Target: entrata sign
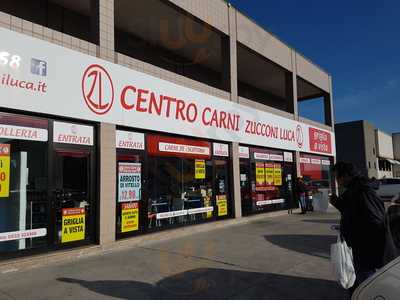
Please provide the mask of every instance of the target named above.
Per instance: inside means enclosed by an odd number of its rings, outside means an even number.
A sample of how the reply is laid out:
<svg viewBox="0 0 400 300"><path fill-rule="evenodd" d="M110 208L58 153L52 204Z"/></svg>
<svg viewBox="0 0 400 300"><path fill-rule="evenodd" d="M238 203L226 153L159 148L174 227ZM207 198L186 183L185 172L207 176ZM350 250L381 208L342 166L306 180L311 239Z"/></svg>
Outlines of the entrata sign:
<svg viewBox="0 0 400 300"><path fill-rule="evenodd" d="M106 123L146 130L151 130L201 138L295 151L334 155L335 151L334 136L333 132L322 130L300 122L248 107L182 86L115 64L15 32L0 28L0 39L8 43L1 49L10 53L18 53L18 69L7 64L0 67L0 83L0 106L7 108ZM32 73L30 60L38 57L42 58L38 68ZM54 72L47 72L47 70L62 70L62 76ZM46 74L46 76L39 76L35 73Z"/></svg>
<svg viewBox="0 0 400 300"><path fill-rule="evenodd" d="M139 133L126 131L117 130L116 135L116 147L118 148L136 150L145 150L144 134L143 133Z"/></svg>
<svg viewBox="0 0 400 300"><path fill-rule="evenodd" d="M227 144L217 143L213 143L213 155L216 156L229 157L229 145Z"/></svg>
<svg viewBox="0 0 400 300"><path fill-rule="evenodd" d="M250 154L249 147L241 146L239 146L239 157L242 158L248 158L246 159L250 158Z"/></svg>
<svg viewBox="0 0 400 300"><path fill-rule="evenodd" d="M53 141L56 143L83 145L92 146L93 144L93 127L89 126L73 124L69 123L58 122L54 122L54 126Z"/></svg>

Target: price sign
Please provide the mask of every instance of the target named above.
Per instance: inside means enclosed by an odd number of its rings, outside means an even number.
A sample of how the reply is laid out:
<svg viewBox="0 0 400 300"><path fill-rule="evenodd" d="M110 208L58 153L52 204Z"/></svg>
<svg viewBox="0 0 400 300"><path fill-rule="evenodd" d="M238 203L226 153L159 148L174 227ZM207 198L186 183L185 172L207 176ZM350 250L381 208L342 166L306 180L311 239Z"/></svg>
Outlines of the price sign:
<svg viewBox="0 0 400 300"><path fill-rule="evenodd" d="M206 172L205 161L206 160L195 160L195 179L205 179Z"/></svg>
<svg viewBox="0 0 400 300"><path fill-rule="evenodd" d="M139 201L141 198L141 163L119 163L118 165L119 177L118 175L119 180L118 184L119 188L118 193L118 202L124 202Z"/></svg>
<svg viewBox="0 0 400 300"><path fill-rule="evenodd" d="M274 164L270 163L266 163L265 165L266 183L269 186L274 185Z"/></svg>
<svg viewBox="0 0 400 300"><path fill-rule="evenodd" d="M265 170L264 163L256 162L256 185L259 186L264 186L265 184Z"/></svg>
<svg viewBox="0 0 400 300"><path fill-rule="evenodd" d="M10 174L10 144L0 144L0 198L5 198L9 197Z"/></svg>
<svg viewBox="0 0 400 300"><path fill-rule="evenodd" d="M217 195L217 200L218 212L218 216L227 216L228 214L228 208L226 195Z"/></svg>
<svg viewBox="0 0 400 300"><path fill-rule="evenodd" d="M274 180L275 186L281 186L282 184L282 168L280 164L275 164L274 167Z"/></svg>
<svg viewBox="0 0 400 300"><path fill-rule="evenodd" d="M139 205L138 201L133 203L122 203L121 222L121 232L123 233L127 232L136 231L139 229Z"/></svg>
<svg viewBox="0 0 400 300"><path fill-rule="evenodd" d="M85 214L85 208L66 208L62 210L62 233L61 242L64 243L77 241L85 239L85 223L86 219Z"/></svg>

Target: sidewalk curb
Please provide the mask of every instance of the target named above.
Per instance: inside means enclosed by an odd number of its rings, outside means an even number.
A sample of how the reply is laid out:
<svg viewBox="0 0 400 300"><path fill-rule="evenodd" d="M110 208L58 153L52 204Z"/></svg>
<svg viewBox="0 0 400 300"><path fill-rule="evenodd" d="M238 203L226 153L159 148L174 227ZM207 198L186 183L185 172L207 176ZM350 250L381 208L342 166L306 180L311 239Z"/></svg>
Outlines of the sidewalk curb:
<svg viewBox="0 0 400 300"><path fill-rule="evenodd" d="M166 231L158 232L116 241L109 244L88 246L76 249L56 251L43 254L9 260L0 262L0 275L41 267L47 266L52 264L72 262L84 258L101 255L116 251L122 251L133 247L146 246L164 241L171 240L188 236L199 233L202 233L233 226L246 224L276 217L287 215L287 210L245 217L238 219L232 219L221 221L179 228Z"/></svg>

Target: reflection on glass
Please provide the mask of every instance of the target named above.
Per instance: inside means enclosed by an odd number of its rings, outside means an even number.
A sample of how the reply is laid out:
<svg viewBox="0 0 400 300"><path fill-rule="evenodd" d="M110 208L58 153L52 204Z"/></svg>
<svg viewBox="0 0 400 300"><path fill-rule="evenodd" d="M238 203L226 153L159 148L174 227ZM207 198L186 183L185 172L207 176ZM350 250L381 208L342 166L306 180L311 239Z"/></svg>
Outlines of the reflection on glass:
<svg viewBox="0 0 400 300"><path fill-rule="evenodd" d="M47 147L46 143L30 141L0 139L0 144L9 145L11 152L9 156L9 168L7 172L9 177L9 183L5 186L1 185L8 190L8 196L0 198L0 234L6 235L11 232L19 232L34 229L43 229L45 233L48 228L48 216L47 181ZM42 236L33 238L25 238L9 241L6 240L0 241L0 252L13 251L39 247L47 245L47 238L42 231ZM12 235L8 235L8 240Z"/></svg>
<svg viewBox="0 0 400 300"><path fill-rule="evenodd" d="M206 160L185 159L172 157L153 157L149 159L149 192L148 215L150 228L199 221L213 217L213 210L212 161Z"/></svg>
<svg viewBox="0 0 400 300"><path fill-rule="evenodd" d="M293 163L283 161L284 154L278 151L258 149L251 149L251 159L242 158L240 161L240 184L241 190L242 210L244 214L248 214L260 212L286 209L292 202L292 178L294 171ZM255 159L255 153L265 157ZM275 157L270 159L270 155ZM282 157L278 160L276 157Z"/></svg>
<svg viewBox="0 0 400 300"><path fill-rule="evenodd" d="M53 192L56 214L56 229L57 241L61 243L76 242L89 237L89 218L91 214L91 209L89 195L89 154L78 152L58 152L56 159L56 188Z"/></svg>
<svg viewBox="0 0 400 300"><path fill-rule="evenodd" d="M331 168L330 163L330 159L325 157L305 155L301 156L308 159L309 163L302 162L300 165L301 173L308 188L311 196L314 210L321 211L327 211L329 204L329 195L332 190L332 179L330 170Z"/></svg>

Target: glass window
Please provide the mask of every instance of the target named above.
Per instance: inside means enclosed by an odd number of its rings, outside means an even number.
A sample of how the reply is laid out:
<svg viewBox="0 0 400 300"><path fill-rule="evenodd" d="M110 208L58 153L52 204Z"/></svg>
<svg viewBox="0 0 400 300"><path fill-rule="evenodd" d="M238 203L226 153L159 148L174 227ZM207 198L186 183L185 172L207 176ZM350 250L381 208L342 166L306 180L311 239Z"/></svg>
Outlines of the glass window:
<svg viewBox="0 0 400 300"><path fill-rule="evenodd" d="M16 251L47 246L47 236L49 220L49 205L47 193L48 179L47 126L47 121L43 120L6 114L0 114L0 121L0 191L0 252ZM29 236L27 239L22 236ZM28 126L38 126L33 128Z"/></svg>
<svg viewBox="0 0 400 300"><path fill-rule="evenodd" d="M120 152L117 157L117 223L116 221L117 229L117 235L122 234L136 233L142 230L144 221L143 214L144 205L143 200L143 154L136 151L132 151L129 155L124 154Z"/></svg>
<svg viewBox="0 0 400 300"><path fill-rule="evenodd" d="M301 154L301 158L302 160L300 164L301 174L307 187L309 191L309 195L312 196L312 200L314 209L325 211L328 207L329 203L329 193L331 192L333 184L333 178L331 172L331 159L328 157L317 156L313 155Z"/></svg>
<svg viewBox="0 0 400 300"><path fill-rule="evenodd" d="M147 135L148 169L148 200L147 211L149 228L155 228L201 222L229 217L231 214L230 195L229 158L225 156L230 154L228 145L222 146L205 141L190 139L151 135Z"/></svg>
<svg viewBox="0 0 400 300"><path fill-rule="evenodd" d="M293 174L293 163L289 162L284 162L284 157L283 152L275 150L271 150L252 148L250 152L250 159L242 158L240 162L240 175L242 202L242 209L244 214L266 211L284 209L291 203L292 189L291 183Z"/></svg>
<svg viewBox="0 0 400 300"><path fill-rule="evenodd" d="M151 157L149 160L149 179L148 183L149 191L148 211L149 225L150 228L191 222L204 220L213 217L214 204L213 201L212 160L206 160L172 157ZM222 183L220 189L224 189Z"/></svg>

